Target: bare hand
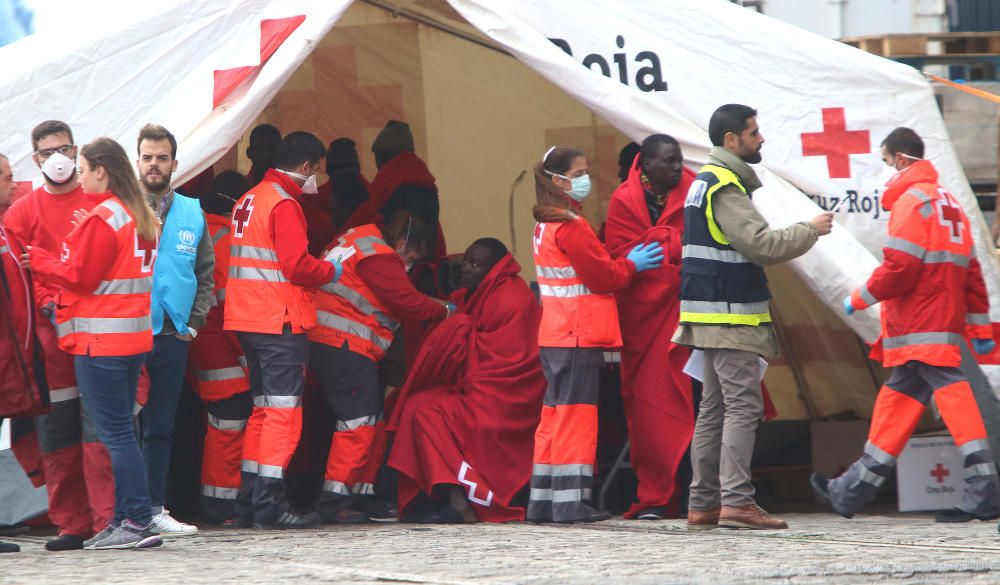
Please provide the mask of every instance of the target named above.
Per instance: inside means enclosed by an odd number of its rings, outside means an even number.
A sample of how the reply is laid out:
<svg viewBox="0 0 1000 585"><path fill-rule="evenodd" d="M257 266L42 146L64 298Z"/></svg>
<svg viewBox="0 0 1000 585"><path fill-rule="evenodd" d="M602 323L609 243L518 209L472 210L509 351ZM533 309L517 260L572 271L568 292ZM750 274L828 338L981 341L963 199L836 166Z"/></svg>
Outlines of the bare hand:
<svg viewBox="0 0 1000 585"><path fill-rule="evenodd" d="M85 209L81 208L74 211L72 215L71 224L75 227L89 214Z"/></svg>
<svg viewBox="0 0 1000 585"><path fill-rule="evenodd" d="M831 212L824 212L811 220L810 223L815 227L821 237L831 232L833 225L833 220L834 214Z"/></svg>
<svg viewBox="0 0 1000 585"><path fill-rule="evenodd" d="M20 266L26 269L30 269L30 255L29 253L32 247L27 245L23 247L27 251L19 256L19 260Z"/></svg>

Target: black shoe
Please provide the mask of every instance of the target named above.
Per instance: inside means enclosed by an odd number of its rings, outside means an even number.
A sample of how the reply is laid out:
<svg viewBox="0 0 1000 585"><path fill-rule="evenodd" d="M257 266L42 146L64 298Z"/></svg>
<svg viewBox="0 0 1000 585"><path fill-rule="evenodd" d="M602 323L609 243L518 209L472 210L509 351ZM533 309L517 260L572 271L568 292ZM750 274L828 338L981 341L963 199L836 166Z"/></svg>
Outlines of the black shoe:
<svg viewBox="0 0 1000 585"><path fill-rule="evenodd" d="M11 543L0 541L0 553L12 553L21 551L19 545Z"/></svg>
<svg viewBox="0 0 1000 585"><path fill-rule="evenodd" d="M465 523L465 519L462 513L447 505L434 512L418 520L420 524L461 524Z"/></svg>
<svg viewBox="0 0 1000 585"><path fill-rule="evenodd" d="M666 507L662 506L655 506L657 507L652 507L641 510L638 514L633 517L633 519L640 520L662 520L667 518L667 514Z"/></svg>
<svg viewBox="0 0 1000 585"><path fill-rule="evenodd" d="M359 524L369 522L369 515L365 512L359 510L354 507L354 501L352 497L345 495L324 493L317 505L317 509L319 513L320 522L324 524Z"/></svg>
<svg viewBox="0 0 1000 585"><path fill-rule="evenodd" d="M577 519L561 521L557 521L557 523L591 523L603 521L611 519L613 516L610 512L597 510L588 505L584 505L589 512L589 515Z"/></svg>
<svg viewBox="0 0 1000 585"><path fill-rule="evenodd" d="M399 512L398 508L395 504L385 500L377 499L372 499L359 507L366 513L371 521L382 523L392 523L399 522Z"/></svg>
<svg viewBox="0 0 1000 585"><path fill-rule="evenodd" d="M79 536L70 534L65 534L45 543L45 549L49 551L58 551L81 550L83 549L85 539Z"/></svg>
<svg viewBox="0 0 1000 585"><path fill-rule="evenodd" d="M252 517L249 517L236 515L221 522L220 525L225 528L240 529L249 528L253 528L253 521Z"/></svg>
<svg viewBox="0 0 1000 585"><path fill-rule="evenodd" d="M314 512L303 514L299 514L290 511L282 513L275 521L266 523L254 521L253 528L273 530L311 528L318 525L320 520L319 515Z"/></svg>
<svg viewBox="0 0 1000 585"><path fill-rule="evenodd" d="M943 510L935 513L935 521L939 523L965 523L973 520L988 521L1000 518L1000 513L996 513L989 515L979 515L962 510L956 507L949 510Z"/></svg>
<svg viewBox="0 0 1000 585"><path fill-rule="evenodd" d="M811 473L809 480L814 492L823 502L828 503L835 512L847 519L851 519L854 514L843 511L839 507L830 496L827 486L830 480L824 475L819 473Z"/></svg>

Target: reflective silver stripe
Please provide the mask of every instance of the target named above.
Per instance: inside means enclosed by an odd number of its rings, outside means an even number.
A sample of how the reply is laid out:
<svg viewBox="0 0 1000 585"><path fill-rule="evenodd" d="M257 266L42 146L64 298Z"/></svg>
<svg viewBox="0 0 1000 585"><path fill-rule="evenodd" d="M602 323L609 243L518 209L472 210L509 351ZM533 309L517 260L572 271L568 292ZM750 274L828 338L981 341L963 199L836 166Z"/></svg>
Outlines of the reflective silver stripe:
<svg viewBox="0 0 1000 585"><path fill-rule="evenodd" d="M352 488L352 492L355 494L364 495L374 495L374 485L371 483L356 483Z"/></svg>
<svg viewBox="0 0 1000 585"><path fill-rule="evenodd" d="M247 419L239 420L222 419L211 414L208 414L208 424L213 428L224 431L243 431L247 423Z"/></svg>
<svg viewBox="0 0 1000 585"><path fill-rule="evenodd" d="M281 186L276 183L270 183L279 196L283 199L293 199L293 197L288 194Z"/></svg>
<svg viewBox="0 0 1000 585"><path fill-rule="evenodd" d="M217 499L232 500L238 499L239 488L225 488L217 486L203 485L202 488L202 495L208 497Z"/></svg>
<svg viewBox="0 0 1000 585"><path fill-rule="evenodd" d="M243 367L231 367L208 370L196 370L197 380L209 382L230 380L243 378L245 374Z"/></svg>
<svg viewBox="0 0 1000 585"><path fill-rule="evenodd" d="M562 279L576 278L577 274L575 270L572 266L564 267L556 267L536 266L536 274L539 278Z"/></svg>
<svg viewBox="0 0 1000 585"><path fill-rule="evenodd" d="M974 325L991 325L991 320L989 314L985 313L968 313L966 316L966 320L967 324Z"/></svg>
<svg viewBox="0 0 1000 585"><path fill-rule="evenodd" d="M707 246L693 245L684 245L682 249L682 254L683 258L696 258L728 263L746 263L750 262L744 255L734 250L721 250Z"/></svg>
<svg viewBox="0 0 1000 585"><path fill-rule="evenodd" d="M354 245L364 253L367 254L371 254L375 252L374 244L386 245L385 241L381 238L374 236L366 236L355 239Z"/></svg>
<svg viewBox="0 0 1000 585"><path fill-rule="evenodd" d="M258 462L250 460L242 460L241 465L241 471L254 474L257 474L259 470L259 466Z"/></svg>
<svg viewBox="0 0 1000 585"><path fill-rule="evenodd" d="M560 503L581 502L587 500L591 497L591 489L571 489L559 490L532 488L530 491L530 499L536 501L550 501L553 503Z"/></svg>
<svg viewBox="0 0 1000 585"><path fill-rule="evenodd" d="M917 189L909 189L906 193L915 197L921 201L926 203L932 201L931 197L921 191Z"/></svg>
<svg viewBox="0 0 1000 585"><path fill-rule="evenodd" d="M593 294L588 288L582 284L552 286L554 285L539 284L539 288L541 296L546 296L558 298L571 298Z"/></svg>
<svg viewBox="0 0 1000 585"><path fill-rule="evenodd" d="M281 466L261 464L258 471L258 476L277 479L282 479L283 477L284 470Z"/></svg>
<svg viewBox="0 0 1000 585"><path fill-rule="evenodd" d="M972 258L968 256L945 251L934 251L932 252L927 252L923 259L925 264L950 263L963 267L968 267Z"/></svg>
<svg viewBox="0 0 1000 585"><path fill-rule="evenodd" d="M945 344L958 345L962 343L963 336L955 333L947 332L927 332L923 333L915 333L883 339L883 347L886 349L896 349L913 345L938 344Z"/></svg>
<svg viewBox="0 0 1000 585"><path fill-rule="evenodd" d="M2 246L0 246L0 254L6 254L10 252L10 250L8 246L4 245Z"/></svg>
<svg viewBox="0 0 1000 585"><path fill-rule="evenodd" d="M261 408L297 408L301 406L302 396L275 396L259 395L253 397L253 401L254 407Z"/></svg>
<svg viewBox="0 0 1000 585"><path fill-rule="evenodd" d="M127 333L141 333L152 328L150 316L146 315L142 317L124 318L77 317L56 325L57 336L62 337L75 333L104 334Z"/></svg>
<svg viewBox="0 0 1000 585"><path fill-rule="evenodd" d="M270 282L288 282L279 269L267 269L255 267L234 266L230 265L227 277L232 278L246 280L258 280Z"/></svg>
<svg viewBox="0 0 1000 585"><path fill-rule="evenodd" d="M994 475L996 474L996 469L994 464L990 463L980 463L965 467L964 473L965 477L985 476Z"/></svg>
<svg viewBox="0 0 1000 585"><path fill-rule="evenodd" d="M375 425L381 417L377 415L371 415L348 420L337 420L336 425L336 431L341 432L352 431L364 426L375 426Z"/></svg>
<svg viewBox="0 0 1000 585"><path fill-rule="evenodd" d="M215 234L216 235L211 236L213 244L217 244L222 238L229 234L231 230L228 226L224 226L219 229Z"/></svg>
<svg viewBox="0 0 1000 585"><path fill-rule="evenodd" d="M923 259L927 251L924 247L904 239L896 237L890 237L886 240L884 248L896 250L913 256L919 259Z"/></svg>
<svg viewBox="0 0 1000 585"><path fill-rule="evenodd" d="M132 221L128 213L120 203L114 200L108 199L99 204L99 207L103 207L111 211L112 215L104 221L111 226L114 231L117 231Z"/></svg>
<svg viewBox="0 0 1000 585"><path fill-rule="evenodd" d="M958 447L960 453L965 457L977 452L990 450L990 445L986 439L978 439L963 444Z"/></svg>
<svg viewBox="0 0 1000 585"><path fill-rule="evenodd" d="M80 395L77 385L72 387L62 388L63 389L50 390L49 394L51 403L65 402L76 399L78 399Z"/></svg>
<svg viewBox="0 0 1000 585"><path fill-rule="evenodd" d="M233 245L231 248L231 257L245 258L250 259L277 262L278 258L275 251L268 248L244 245Z"/></svg>
<svg viewBox="0 0 1000 585"><path fill-rule="evenodd" d="M859 463L852 464L856 470L861 480L877 487L882 485L886 478L871 471Z"/></svg>
<svg viewBox="0 0 1000 585"><path fill-rule="evenodd" d="M549 464L542 464L534 463L532 470L532 475L543 476L550 476L551 474L552 466Z"/></svg>
<svg viewBox="0 0 1000 585"><path fill-rule="evenodd" d="M721 314L729 314L752 315L767 313L769 310L769 301L764 301L745 303L735 303L704 301L681 300L680 305L680 311L686 313Z"/></svg>
<svg viewBox="0 0 1000 585"><path fill-rule="evenodd" d="M867 283L860 288L859 295L866 304L870 306L878 303L878 300L872 295L867 286Z"/></svg>
<svg viewBox="0 0 1000 585"><path fill-rule="evenodd" d="M593 465L587 464L558 464L551 466L550 476L555 477L582 476L593 476Z"/></svg>
<svg viewBox="0 0 1000 585"><path fill-rule="evenodd" d="M882 465L892 466L897 458L889 454L874 444L869 441L864 445L864 453L868 455Z"/></svg>
<svg viewBox="0 0 1000 585"><path fill-rule="evenodd" d="M323 486L323 491L344 495L349 495L352 493L343 482L332 480L325 480Z"/></svg>
<svg viewBox="0 0 1000 585"><path fill-rule="evenodd" d="M151 292L152 286L152 277L141 277L132 279L119 279L102 281L97 288L92 294L99 295L126 294L141 294Z"/></svg>
<svg viewBox="0 0 1000 585"><path fill-rule="evenodd" d="M325 292L341 297L350 303L363 314L375 317L380 324L390 330L394 331L399 328L399 323L384 313L379 310L362 295L358 292L338 282L336 283L327 283L320 288Z"/></svg>
<svg viewBox="0 0 1000 585"><path fill-rule="evenodd" d="M369 341L385 352L391 343L391 339L387 340L379 336L370 328L350 320L326 311L317 311L317 323L323 326L356 336Z"/></svg>

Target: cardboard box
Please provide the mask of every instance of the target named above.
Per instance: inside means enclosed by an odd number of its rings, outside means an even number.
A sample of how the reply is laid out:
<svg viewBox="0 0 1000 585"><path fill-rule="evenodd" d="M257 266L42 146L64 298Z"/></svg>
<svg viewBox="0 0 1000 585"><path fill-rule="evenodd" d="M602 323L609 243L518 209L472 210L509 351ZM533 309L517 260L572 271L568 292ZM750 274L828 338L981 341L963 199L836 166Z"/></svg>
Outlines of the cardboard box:
<svg viewBox="0 0 1000 585"><path fill-rule="evenodd" d="M952 438L946 436L912 437L900 455L897 464L898 504L900 512L942 510L954 508L960 504L965 488L963 459Z"/></svg>

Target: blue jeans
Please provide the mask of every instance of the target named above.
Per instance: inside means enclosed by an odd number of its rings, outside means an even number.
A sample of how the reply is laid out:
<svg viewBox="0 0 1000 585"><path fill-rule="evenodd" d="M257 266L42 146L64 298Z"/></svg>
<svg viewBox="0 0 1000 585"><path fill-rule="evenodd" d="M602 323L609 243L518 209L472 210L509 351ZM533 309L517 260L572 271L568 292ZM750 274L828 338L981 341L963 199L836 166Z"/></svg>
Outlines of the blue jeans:
<svg viewBox="0 0 1000 585"><path fill-rule="evenodd" d="M143 435L142 446L153 515L161 512L164 504L167 480L173 443L174 424L182 387L190 342L182 340L171 334L154 336L153 350L146 359L147 372L150 378L149 399L141 413Z"/></svg>
<svg viewBox="0 0 1000 585"><path fill-rule="evenodd" d="M126 518L145 527L151 520L150 503L144 463L133 423L133 409L141 367L145 359L145 353L131 356L74 356L76 378L82 399L95 425L98 436L109 452L115 481L115 501L114 522L119 523Z"/></svg>

